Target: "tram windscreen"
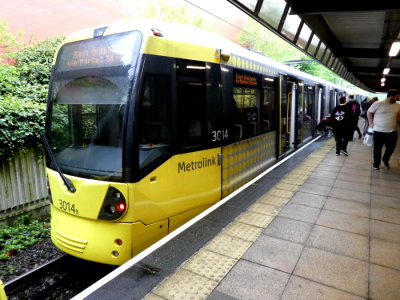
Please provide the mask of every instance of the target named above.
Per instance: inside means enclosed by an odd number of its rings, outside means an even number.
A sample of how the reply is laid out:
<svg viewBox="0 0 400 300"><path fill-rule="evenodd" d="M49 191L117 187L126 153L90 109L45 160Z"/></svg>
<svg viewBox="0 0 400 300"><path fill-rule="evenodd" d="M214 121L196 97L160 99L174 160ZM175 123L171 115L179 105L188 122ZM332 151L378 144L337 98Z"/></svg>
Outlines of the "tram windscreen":
<svg viewBox="0 0 400 300"><path fill-rule="evenodd" d="M48 126L48 132L49 142L55 158L61 170L67 174L89 178L104 180L119 181L123 178L122 158L123 132L126 108L130 93L138 50L141 42L141 35L135 31L121 34L117 34L66 44L62 46L59 52L52 76L49 95Z"/></svg>

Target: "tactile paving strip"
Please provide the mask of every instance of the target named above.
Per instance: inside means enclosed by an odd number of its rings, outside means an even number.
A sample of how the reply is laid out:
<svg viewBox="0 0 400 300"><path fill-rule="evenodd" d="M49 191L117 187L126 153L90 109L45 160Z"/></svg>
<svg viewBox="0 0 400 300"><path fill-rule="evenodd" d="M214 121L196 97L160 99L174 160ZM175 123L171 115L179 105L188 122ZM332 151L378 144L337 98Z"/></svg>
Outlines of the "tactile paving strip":
<svg viewBox="0 0 400 300"><path fill-rule="evenodd" d="M267 215L253 212L249 211L247 211L243 213L237 218L238 223L239 222L240 222L251 225L257 226L262 228L266 228L272 221L274 217L272 216Z"/></svg>
<svg viewBox="0 0 400 300"><path fill-rule="evenodd" d="M250 225L243 223L238 222L234 222L226 228L223 232L224 234L248 241L254 242L257 239L264 229L260 227Z"/></svg>
<svg viewBox="0 0 400 300"><path fill-rule="evenodd" d="M306 178L298 178L297 176L287 175L289 176L285 176L281 181L283 183L287 183L300 186L301 185L306 181Z"/></svg>
<svg viewBox="0 0 400 300"><path fill-rule="evenodd" d="M267 195L272 195L277 196L283 198L289 199L293 197L294 193L294 192L282 190L274 187L268 191Z"/></svg>
<svg viewBox="0 0 400 300"><path fill-rule="evenodd" d="M223 279L223 278L236 263L238 260L213 252L205 250L198 251L199 252L183 265L183 268L197 274L205 277L212 280L219 281Z"/></svg>
<svg viewBox="0 0 400 300"><path fill-rule="evenodd" d="M212 241L206 245L204 249L218 253L235 259L239 259L247 250L252 244L252 242L247 241L233 237L221 233L215 237Z"/></svg>
<svg viewBox="0 0 400 300"><path fill-rule="evenodd" d="M271 216L275 216L279 213L280 209L281 208L277 207L271 205L260 203L254 203L250 208L249 206L248 211L254 212L262 214L270 215Z"/></svg>
<svg viewBox="0 0 400 300"><path fill-rule="evenodd" d="M262 203L270 205L277 207L282 207L288 202L290 198L286 197L281 197L274 195L270 194L266 194L257 200L258 203Z"/></svg>
<svg viewBox="0 0 400 300"><path fill-rule="evenodd" d="M192 272L188 271L184 269L180 269L171 276L161 283L153 293L166 299L175 300L199 300L206 299L212 291L218 284L218 282L196 274Z"/></svg>
<svg viewBox="0 0 400 300"><path fill-rule="evenodd" d="M277 183L279 184L275 185L276 188L288 191L296 192L299 189L300 185L295 185L287 183Z"/></svg>

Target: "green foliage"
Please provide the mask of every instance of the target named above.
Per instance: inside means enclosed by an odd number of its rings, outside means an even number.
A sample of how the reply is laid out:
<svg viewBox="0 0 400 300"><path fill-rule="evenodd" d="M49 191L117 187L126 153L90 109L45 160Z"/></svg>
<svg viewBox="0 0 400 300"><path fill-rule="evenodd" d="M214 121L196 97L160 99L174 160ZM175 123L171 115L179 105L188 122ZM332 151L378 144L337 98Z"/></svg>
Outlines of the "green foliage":
<svg viewBox="0 0 400 300"><path fill-rule="evenodd" d="M52 38L34 44L16 52L15 66L11 66L7 64L0 64L0 97L4 99L5 98L16 97L21 100L28 100L45 103L47 98L48 85L51 72L51 63L56 50L61 41L61 38Z"/></svg>
<svg viewBox="0 0 400 300"><path fill-rule="evenodd" d="M0 65L0 161L11 158L16 154L27 149L40 147L41 143L40 132L44 131L45 115L45 103L47 98L49 78L50 78L52 62L55 52L63 38L52 38L37 42L27 47L20 49L21 45L18 41L20 34L15 36L7 32L7 23L0 20L0 46L6 49L7 58L13 57L14 65L6 64L4 60ZM9 54L13 51L13 55Z"/></svg>
<svg viewBox="0 0 400 300"><path fill-rule="evenodd" d="M0 55L0 59L5 58L11 58L15 56L15 51L20 48L21 44L21 42L19 42L19 38L22 36L22 32L20 31L15 35L8 31L8 22L4 20L0 20L0 45L3 51Z"/></svg>
<svg viewBox="0 0 400 300"><path fill-rule="evenodd" d="M20 77L26 81L26 83L34 85L46 85L49 83L49 79L51 72L51 66L55 52L64 38L50 38L39 42L18 51L16 61L16 66L20 73Z"/></svg>
<svg viewBox="0 0 400 300"><path fill-rule="evenodd" d="M239 43L246 46L251 49L259 52L264 54L270 58L279 62L283 62L293 60L297 60L310 59L307 55L302 52L298 50L254 20L249 18L248 21L243 29L240 33L238 39L237 39Z"/></svg>
<svg viewBox="0 0 400 300"><path fill-rule="evenodd" d="M49 237L50 235L50 230L48 222L44 222L37 220L31 220L29 216L25 215L17 219L12 226L7 226L1 229L0 230L0 260L6 260L11 256L19 251L27 248L39 241Z"/></svg>
<svg viewBox="0 0 400 300"><path fill-rule="evenodd" d="M215 26L216 25L205 21L204 17L198 14L194 14L193 11L188 9L184 2L173 2L166 0L153 0L148 2L147 8L145 13L145 17L148 18L161 20L167 22L177 23L184 24L188 24L210 31L212 31Z"/></svg>
<svg viewBox="0 0 400 300"><path fill-rule="evenodd" d="M32 147L40 148L41 142L40 132L43 132L45 121L45 105L28 100L22 101L15 97L10 97L6 99L0 99L0 161L1 161L11 158L15 154Z"/></svg>
<svg viewBox="0 0 400 300"><path fill-rule="evenodd" d="M238 40L239 43L264 54L270 58L279 62L285 62L295 60L315 60L309 56L282 39L254 20L253 19L249 19L244 28L239 35ZM304 64L300 63L291 65L295 68L328 81L344 86L353 87L350 83L348 83L337 75L321 64L315 61L315 62Z"/></svg>
<svg viewBox="0 0 400 300"><path fill-rule="evenodd" d="M313 63L306 64L302 64L298 66L294 66L302 71L324 79L331 82L338 84L341 82L339 81L344 81L337 75L319 63L315 62L311 62Z"/></svg>
<svg viewBox="0 0 400 300"><path fill-rule="evenodd" d="M48 84L42 84L33 82L29 82L21 73L21 70L17 67L6 64L0 64L0 99L18 98L18 99L45 103L47 96Z"/></svg>
<svg viewBox="0 0 400 300"><path fill-rule="evenodd" d="M19 84L19 73L17 69L13 66L5 64L0 64L0 99L5 97L8 95L13 95L15 92L16 88Z"/></svg>
<svg viewBox="0 0 400 300"><path fill-rule="evenodd" d="M18 41L22 33L15 35L8 32L8 24L4 21L0 21L0 45L5 51L2 58L13 58L14 66L7 64L5 60L1 61L0 55L0 99L6 99L12 97L16 97L21 100L29 100L37 102L46 102L48 85L51 72L51 66L54 55L63 38L62 37L54 38L50 38L43 41L39 41L22 49L22 44Z"/></svg>

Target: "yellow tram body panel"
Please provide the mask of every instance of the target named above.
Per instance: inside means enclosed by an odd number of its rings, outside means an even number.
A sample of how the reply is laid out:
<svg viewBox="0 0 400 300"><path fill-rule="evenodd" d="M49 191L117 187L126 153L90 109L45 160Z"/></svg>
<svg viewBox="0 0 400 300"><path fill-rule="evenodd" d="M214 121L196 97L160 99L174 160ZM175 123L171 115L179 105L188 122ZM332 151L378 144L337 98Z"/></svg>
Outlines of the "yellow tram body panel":
<svg viewBox="0 0 400 300"><path fill-rule="evenodd" d="M166 217L177 216L186 212L202 207L206 208L221 199L221 167L218 163L218 156L221 151L221 147L212 149L176 155L171 158L136 184L129 185L130 189L129 193L134 195L134 201L131 202L131 207L128 213L132 215L132 220L141 220L144 224L149 224Z"/></svg>
<svg viewBox="0 0 400 300"><path fill-rule="evenodd" d="M63 251L79 258L110 264L120 265L142 251L204 210L221 199L221 167L218 163L218 158L221 148L207 150L177 155L171 158L137 183L120 183L92 180L72 176L68 176L76 188L75 194L68 192L57 172L50 169L47 170L52 197L51 214L51 234L53 243ZM109 186L117 188L126 198L127 212L117 221L99 220L98 215ZM121 245L116 241L122 241Z"/></svg>
<svg viewBox="0 0 400 300"><path fill-rule="evenodd" d="M143 47L143 53L147 54L163 56L178 58L188 59L200 61L211 62L219 62L219 56L216 57L215 49L208 47L191 44L179 41L177 41L151 36L146 38Z"/></svg>
<svg viewBox="0 0 400 300"><path fill-rule="evenodd" d="M79 217L90 219L97 219L99 212L108 189L111 186L118 188L128 200L128 186L126 183L108 182L88 179L72 176L68 176L68 179L72 182L76 189L75 193L69 192L66 188L58 173L51 169L47 168L47 173L52 196L53 205L64 212L75 215Z"/></svg>

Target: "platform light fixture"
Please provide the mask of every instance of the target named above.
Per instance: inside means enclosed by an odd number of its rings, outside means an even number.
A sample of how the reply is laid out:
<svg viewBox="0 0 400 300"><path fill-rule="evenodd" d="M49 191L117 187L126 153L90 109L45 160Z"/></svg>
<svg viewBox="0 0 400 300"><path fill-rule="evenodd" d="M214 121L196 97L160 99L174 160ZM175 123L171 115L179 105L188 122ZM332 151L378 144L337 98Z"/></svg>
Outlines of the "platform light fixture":
<svg viewBox="0 0 400 300"><path fill-rule="evenodd" d="M389 74L390 70L389 66L388 68L387 66L385 69L384 67L383 74L385 75Z"/></svg>
<svg viewBox="0 0 400 300"><path fill-rule="evenodd" d="M381 77L381 81L383 84L386 80L386 78L384 76L382 79Z"/></svg>
<svg viewBox="0 0 400 300"><path fill-rule="evenodd" d="M189 69L206 70L205 69L207 68L204 66L199 66L187 65L186 68Z"/></svg>
<svg viewBox="0 0 400 300"><path fill-rule="evenodd" d="M391 48L389 52L389 56L392 57L396 57L400 50L400 41L396 41L392 44Z"/></svg>

